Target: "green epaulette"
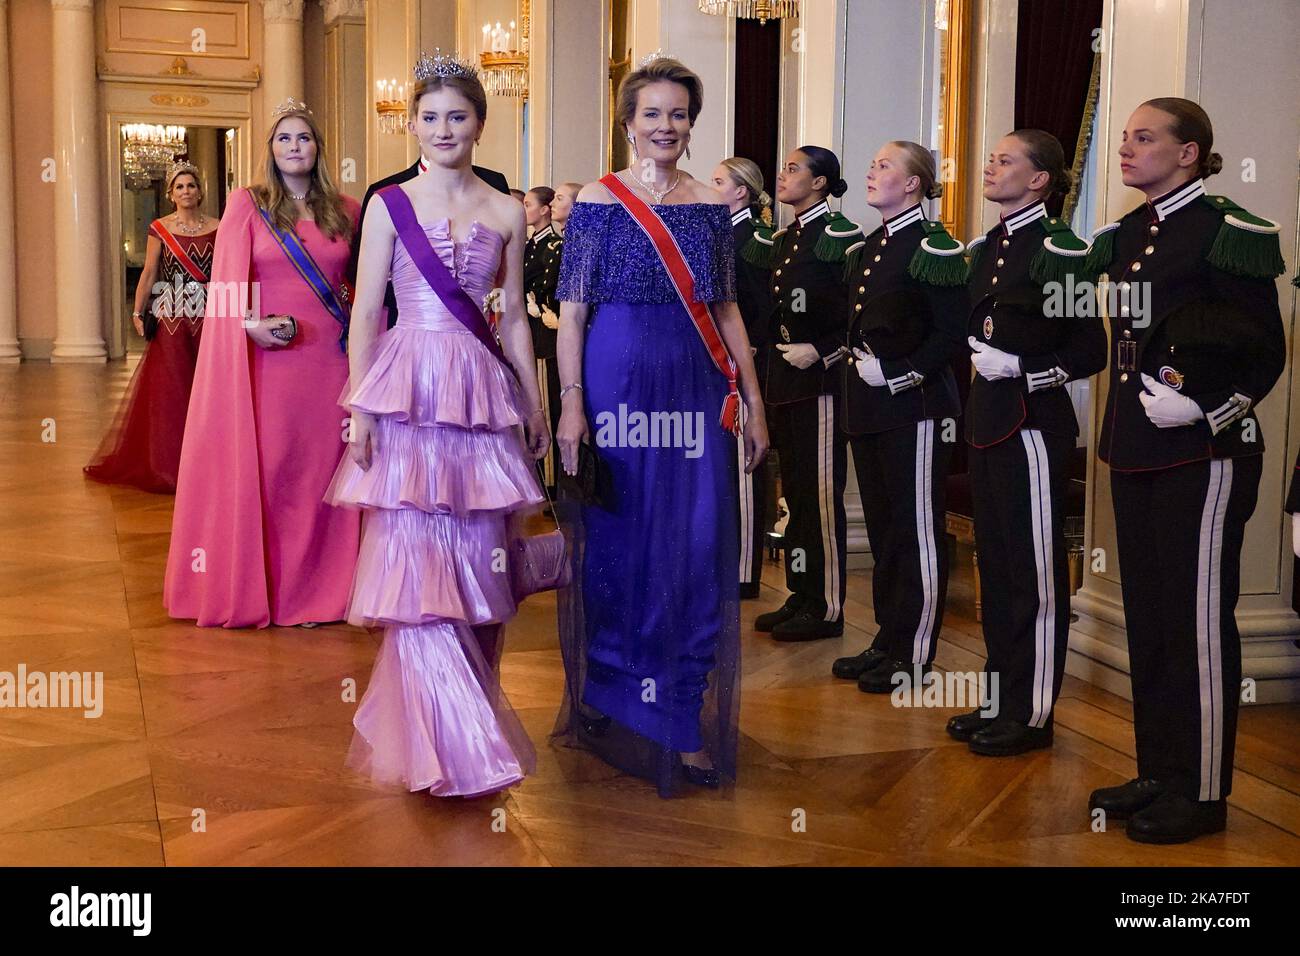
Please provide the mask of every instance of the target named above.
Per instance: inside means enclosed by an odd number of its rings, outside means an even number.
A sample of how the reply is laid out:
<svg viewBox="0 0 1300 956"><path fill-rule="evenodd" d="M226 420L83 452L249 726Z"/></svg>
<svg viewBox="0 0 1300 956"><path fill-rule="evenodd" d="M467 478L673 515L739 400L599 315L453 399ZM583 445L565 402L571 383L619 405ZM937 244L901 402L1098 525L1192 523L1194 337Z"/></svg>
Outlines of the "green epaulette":
<svg viewBox="0 0 1300 956"><path fill-rule="evenodd" d="M861 228L839 212L835 212L828 220L814 247L814 255L820 260L830 263L845 263L847 250L863 237Z"/></svg>
<svg viewBox="0 0 1300 956"><path fill-rule="evenodd" d="M862 252L866 245L865 240L861 240L850 245L845 253L845 266L843 274L844 281L848 283L861 267Z"/></svg>
<svg viewBox="0 0 1300 956"><path fill-rule="evenodd" d="M969 274L964 256L965 246L949 234L940 221L923 221L924 237L909 263L908 272L914 278L929 285L948 287L964 285Z"/></svg>
<svg viewBox="0 0 1300 956"><path fill-rule="evenodd" d="M1073 274L1078 278L1086 278L1085 260L1090 246L1074 234L1067 223L1059 217L1049 217L1038 220L1045 234L1041 248L1036 252L1030 263L1030 277L1035 283L1044 284L1051 282L1065 283L1067 275Z"/></svg>
<svg viewBox="0 0 1300 956"><path fill-rule="evenodd" d="M1098 276L1107 270L1113 258L1113 242L1115 233L1121 224L1117 221L1102 226L1093 235L1084 263L1085 270L1092 276Z"/></svg>
<svg viewBox="0 0 1300 956"><path fill-rule="evenodd" d="M769 269L773 248L773 231L771 227L756 220L752 235L741 247L740 254L742 259L758 268Z"/></svg>
<svg viewBox="0 0 1300 956"><path fill-rule="evenodd" d="M976 269L988 235L982 234L972 239L966 244L966 248L968 267L968 274L973 273Z"/></svg>
<svg viewBox="0 0 1300 956"><path fill-rule="evenodd" d="M1214 266L1233 275L1257 278L1275 278L1285 270L1285 264L1280 250L1279 225L1269 220L1253 215L1226 197L1206 195L1202 199L1214 208L1224 213L1223 223L1206 258Z"/></svg>

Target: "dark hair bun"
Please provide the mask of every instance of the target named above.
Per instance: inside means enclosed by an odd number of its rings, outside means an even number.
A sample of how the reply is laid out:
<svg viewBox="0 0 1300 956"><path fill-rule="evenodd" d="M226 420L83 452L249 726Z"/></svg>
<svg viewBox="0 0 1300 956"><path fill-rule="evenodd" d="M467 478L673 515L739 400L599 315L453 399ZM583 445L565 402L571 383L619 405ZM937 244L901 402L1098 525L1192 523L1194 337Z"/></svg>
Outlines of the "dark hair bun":
<svg viewBox="0 0 1300 956"><path fill-rule="evenodd" d="M840 197L846 193L848 189L847 183L841 177L832 185L829 191L832 196L837 198Z"/></svg>
<svg viewBox="0 0 1300 956"><path fill-rule="evenodd" d="M1206 158L1203 164L1203 178L1219 173L1223 167L1223 158L1218 152L1211 152Z"/></svg>
<svg viewBox="0 0 1300 956"><path fill-rule="evenodd" d="M925 198L930 199L939 199L943 194L944 188L942 182L934 182L926 192Z"/></svg>

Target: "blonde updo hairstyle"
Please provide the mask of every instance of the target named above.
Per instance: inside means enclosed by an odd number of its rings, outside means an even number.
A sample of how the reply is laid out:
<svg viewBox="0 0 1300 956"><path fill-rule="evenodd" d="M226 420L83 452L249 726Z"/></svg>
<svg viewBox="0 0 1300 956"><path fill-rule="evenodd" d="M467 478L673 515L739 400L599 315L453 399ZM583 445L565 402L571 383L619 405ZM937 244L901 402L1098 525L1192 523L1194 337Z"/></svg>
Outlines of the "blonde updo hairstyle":
<svg viewBox="0 0 1300 956"><path fill-rule="evenodd" d="M943 184L938 182L933 154L927 149L919 144L909 141L891 141L887 144L902 152L904 172L909 176L917 176L920 181L919 192L921 197L927 199L939 199L943 192Z"/></svg>
<svg viewBox="0 0 1300 956"><path fill-rule="evenodd" d="M700 77L676 59L663 57L651 61L639 69L626 74L620 84L616 99L615 121L627 134L627 127L634 119L640 92L644 87L657 82L673 82L685 87L688 94L688 119L692 128L702 109L703 101L703 86Z"/></svg>
<svg viewBox="0 0 1300 956"><path fill-rule="evenodd" d="M747 190L748 204L757 216L765 222L770 222L772 199L765 190L761 171L756 163L744 157L730 157L721 161L735 185L742 186Z"/></svg>

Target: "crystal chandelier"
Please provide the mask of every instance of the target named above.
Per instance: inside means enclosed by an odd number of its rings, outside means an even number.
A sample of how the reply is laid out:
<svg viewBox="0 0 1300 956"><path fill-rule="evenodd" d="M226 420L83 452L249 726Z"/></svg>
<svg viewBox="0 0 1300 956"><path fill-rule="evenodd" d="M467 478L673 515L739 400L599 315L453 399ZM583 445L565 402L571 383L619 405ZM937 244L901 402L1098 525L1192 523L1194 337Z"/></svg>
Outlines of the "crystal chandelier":
<svg viewBox="0 0 1300 956"><path fill-rule="evenodd" d="M380 132L391 134L402 134L406 132L407 114L407 85L393 80L378 80L376 84L376 111L379 117Z"/></svg>
<svg viewBox="0 0 1300 956"><path fill-rule="evenodd" d="M486 92L493 95L528 98L530 0L523 0L519 33L515 34L515 22L511 21L508 29L503 29L501 23L483 25L482 51L479 56L480 62L480 76ZM518 48L511 47L511 36L517 36Z"/></svg>
<svg viewBox="0 0 1300 956"><path fill-rule="evenodd" d="M742 19L758 19L762 24L769 20L800 17L799 0L699 0L698 7L700 12L709 15L727 16Z"/></svg>
<svg viewBox="0 0 1300 956"><path fill-rule="evenodd" d="M182 126L147 124L124 124L121 128L123 174L129 189L147 189L153 180L161 179L172 162L187 152L186 137L186 128Z"/></svg>

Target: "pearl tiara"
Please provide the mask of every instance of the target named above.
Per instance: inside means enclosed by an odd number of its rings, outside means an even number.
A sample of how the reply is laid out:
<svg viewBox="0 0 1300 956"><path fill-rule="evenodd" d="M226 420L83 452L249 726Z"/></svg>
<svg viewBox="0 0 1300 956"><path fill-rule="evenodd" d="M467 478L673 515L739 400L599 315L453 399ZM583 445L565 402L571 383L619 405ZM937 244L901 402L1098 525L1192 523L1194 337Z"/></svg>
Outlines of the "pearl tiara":
<svg viewBox="0 0 1300 956"><path fill-rule="evenodd" d="M416 81L424 81L435 77L442 78L462 76L473 78L477 78L477 70L472 64L461 60L454 55L443 54L439 48L435 48L433 56L422 51L413 70Z"/></svg>

